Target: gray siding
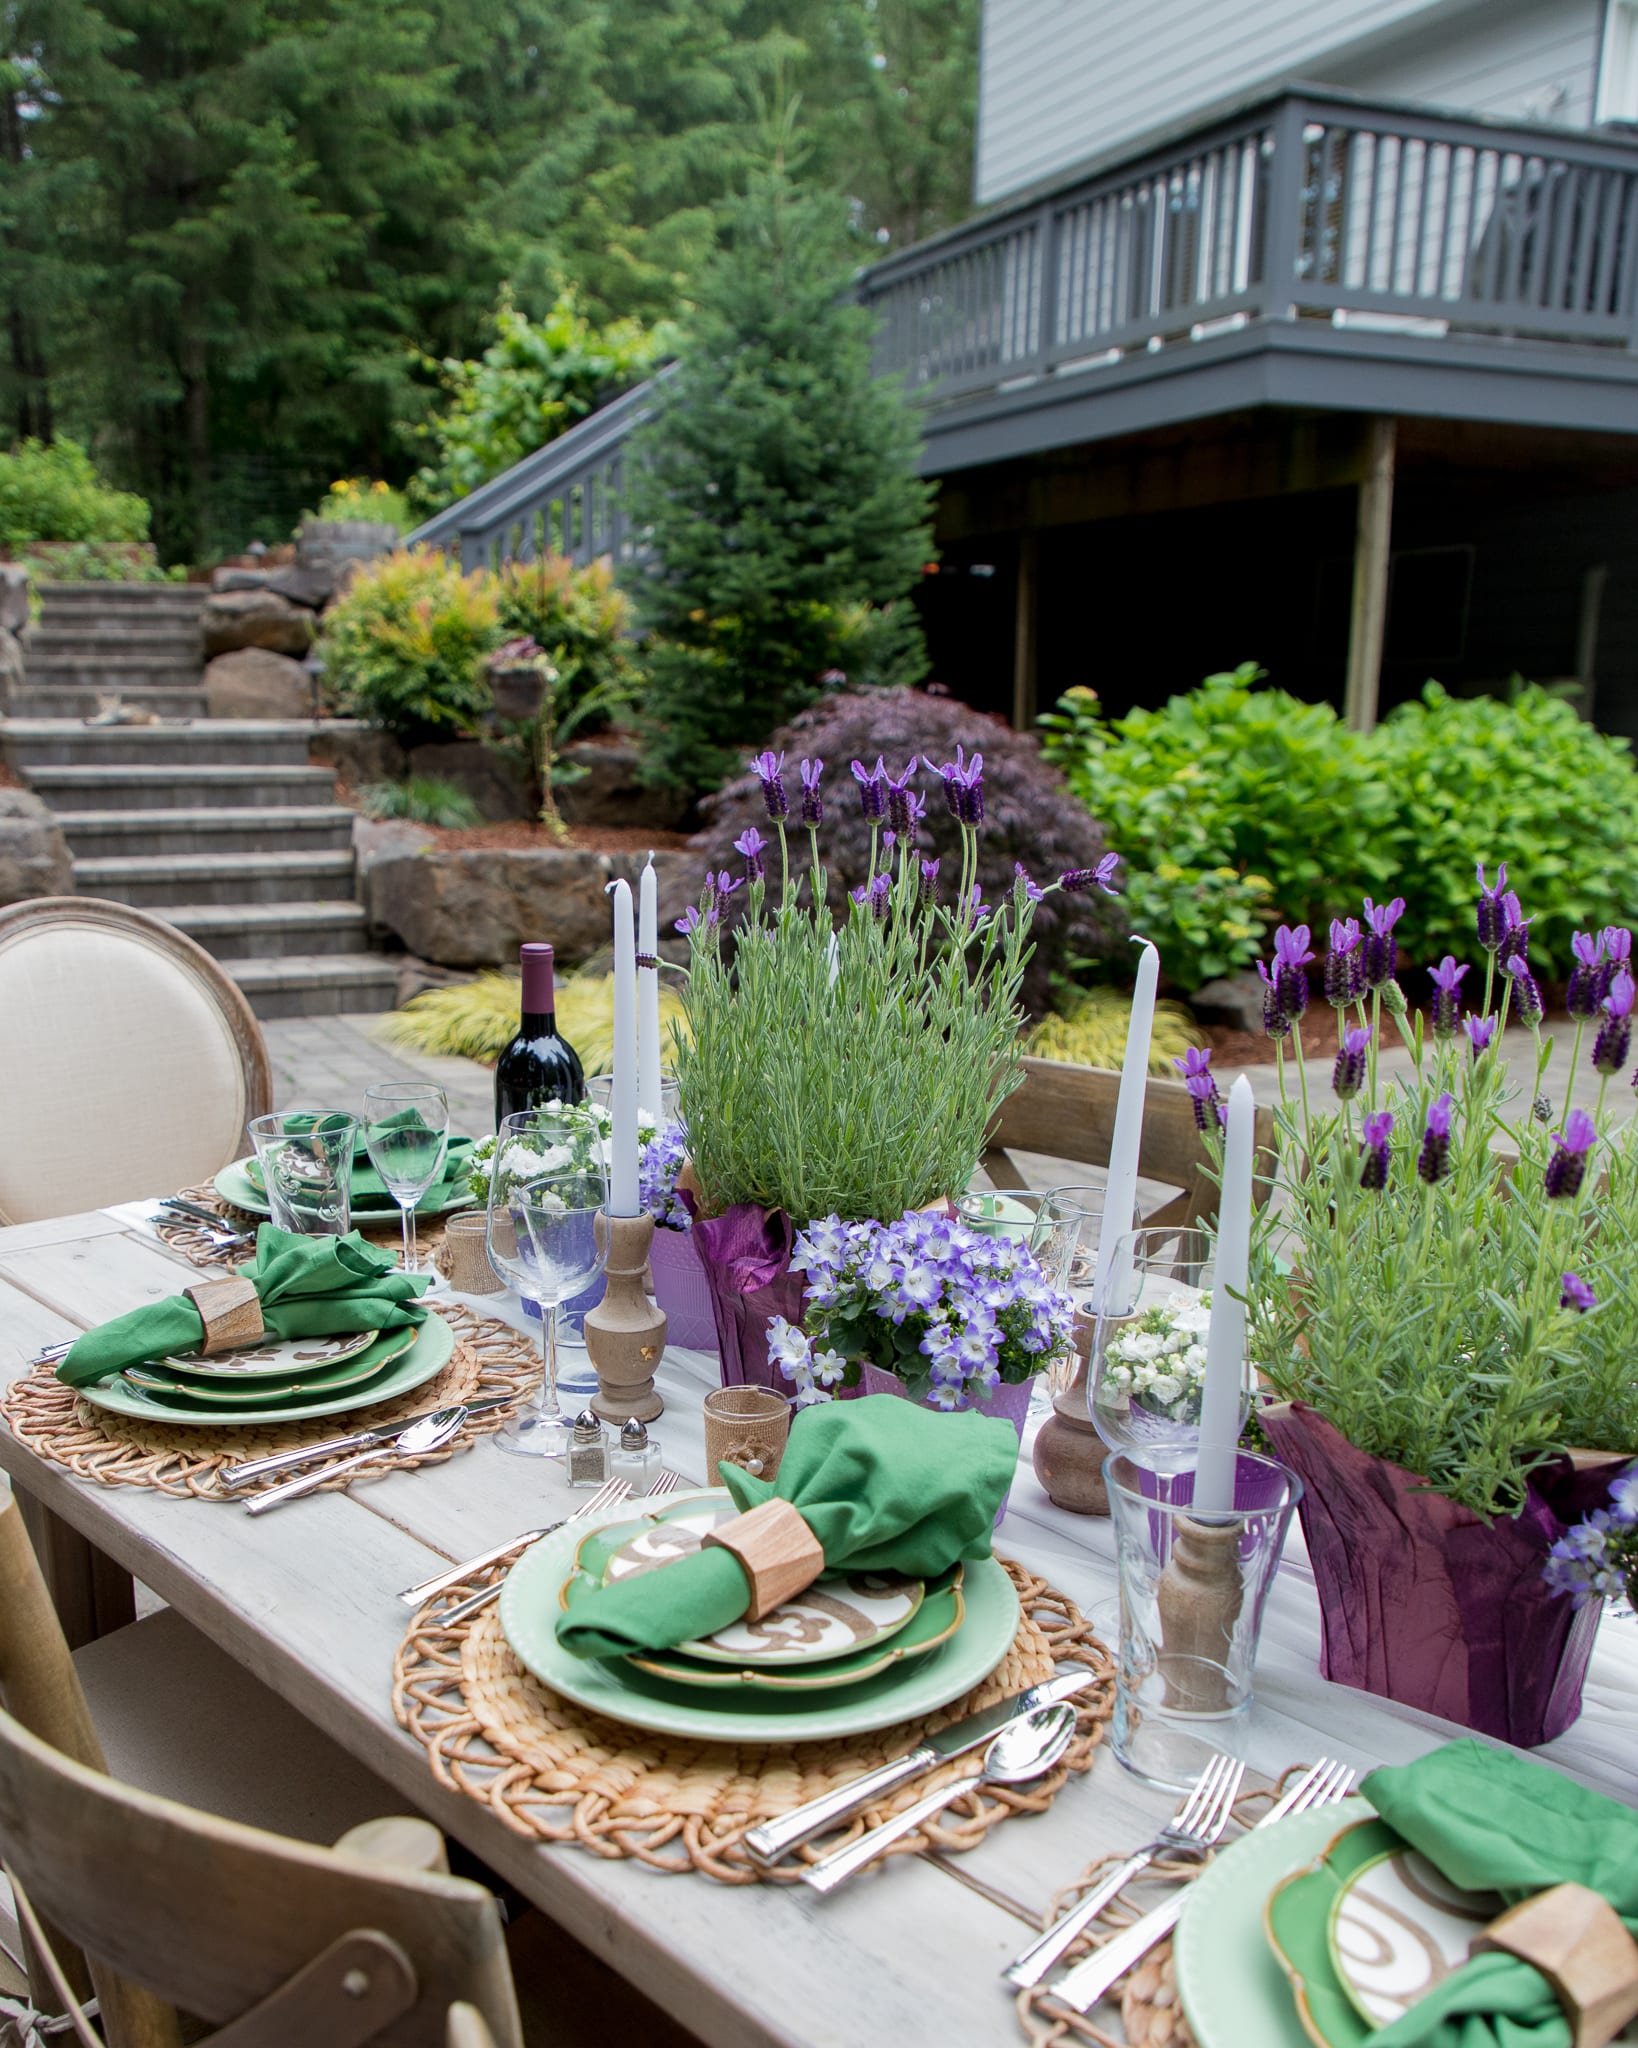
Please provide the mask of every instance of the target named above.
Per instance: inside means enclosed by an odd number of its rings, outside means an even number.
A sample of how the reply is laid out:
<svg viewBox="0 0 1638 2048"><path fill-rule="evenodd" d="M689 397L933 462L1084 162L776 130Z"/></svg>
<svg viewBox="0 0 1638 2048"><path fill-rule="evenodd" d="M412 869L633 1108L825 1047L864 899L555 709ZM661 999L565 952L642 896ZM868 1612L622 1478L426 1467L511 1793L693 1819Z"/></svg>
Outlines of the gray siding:
<svg viewBox="0 0 1638 2048"><path fill-rule="evenodd" d="M1601 0L1487 0L1455 6L1432 0L1106 0L985 0L975 196L984 204L1063 172L1100 153L1289 77L1374 91L1459 109L1583 121L1590 118Z"/></svg>

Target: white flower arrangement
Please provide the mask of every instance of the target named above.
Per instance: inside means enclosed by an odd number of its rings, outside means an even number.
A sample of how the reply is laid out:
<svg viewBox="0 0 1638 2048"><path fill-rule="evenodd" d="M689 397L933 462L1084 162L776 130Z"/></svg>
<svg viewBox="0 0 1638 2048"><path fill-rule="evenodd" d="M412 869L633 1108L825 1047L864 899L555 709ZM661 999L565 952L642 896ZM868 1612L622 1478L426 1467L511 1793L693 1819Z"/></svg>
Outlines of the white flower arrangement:
<svg viewBox="0 0 1638 2048"><path fill-rule="evenodd" d="M607 1169L613 1118L607 1109L589 1098L571 1106L554 1097L534 1111L538 1128L534 1143L529 1146L514 1138L503 1160L504 1171L514 1178L560 1173L576 1167ZM488 1200L497 1138L492 1135L476 1142L469 1157L469 1188L479 1201ZM639 1147L644 1147L656 1137L659 1127L652 1115L638 1111Z"/></svg>
<svg viewBox="0 0 1638 2048"><path fill-rule="evenodd" d="M1177 1295L1167 1302L1144 1310L1107 1342L1100 1390L1110 1398L1122 1396L1151 1412L1185 1423L1198 1420L1205 1368L1211 1297L1209 1290L1197 1296Z"/></svg>

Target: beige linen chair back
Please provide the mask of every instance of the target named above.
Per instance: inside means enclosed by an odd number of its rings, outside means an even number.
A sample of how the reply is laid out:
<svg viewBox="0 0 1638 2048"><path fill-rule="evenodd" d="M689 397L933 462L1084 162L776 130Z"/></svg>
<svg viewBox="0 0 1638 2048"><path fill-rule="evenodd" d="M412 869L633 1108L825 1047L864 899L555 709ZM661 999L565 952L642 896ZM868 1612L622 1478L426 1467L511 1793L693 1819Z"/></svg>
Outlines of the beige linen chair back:
<svg viewBox="0 0 1638 2048"><path fill-rule="evenodd" d="M245 997L201 947L154 915L97 898L43 898L0 910L0 1223L26 1222L184 1188L206 1179L245 1150L244 1125L272 1105L269 1067L262 1035Z"/></svg>
<svg viewBox="0 0 1638 2048"><path fill-rule="evenodd" d="M1117 1072L1026 1056L1024 1082L1003 1102L982 1163L994 1186L1007 1190L1026 1187L1025 1178L1008 1155L1014 1150L1107 1167L1121 1079ZM1151 1077L1147 1087L1139 1164L1140 1177L1181 1189L1178 1195L1140 1221L1147 1226L1209 1227L1217 1217L1218 1189L1205 1170L1207 1159L1187 1089L1181 1082ZM1271 1194L1277 1159L1277 1139L1272 1109L1257 1107L1254 1200L1260 1207Z"/></svg>
<svg viewBox="0 0 1638 2048"><path fill-rule="evenodd" d="M94 1985L109 2048L179 2048L178 2008L219 2028L200 2048L367 2048L446 2048L447 2041L522 2048L521 2030L497 1904L483 1886L434 1872L394 1867L347 1850L326 1850L225 1821L119 1784L107 1777L84 1699L14 1500L0 1495L0 1829L0 1857L17 1890L25 1929L34 1915L46 1938L29 1944L35 2005L56 2011ZM394 1833L438 1837L423 1823L394 1822L353 1831L394 1853ZM54 1998L46 1943L60 1967Z"/></svg>

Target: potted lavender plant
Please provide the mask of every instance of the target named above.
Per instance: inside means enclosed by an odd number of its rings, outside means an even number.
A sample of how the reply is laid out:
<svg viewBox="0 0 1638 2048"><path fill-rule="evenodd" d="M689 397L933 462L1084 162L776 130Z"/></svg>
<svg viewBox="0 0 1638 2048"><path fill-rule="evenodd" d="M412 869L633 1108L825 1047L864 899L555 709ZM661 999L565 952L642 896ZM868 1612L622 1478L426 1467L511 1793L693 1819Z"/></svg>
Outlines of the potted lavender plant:
<svg viewBox="0 0 1638 2048"><path fill-rule="evenodd" d="M1632 1121L1613 1133L1606 1098L1628 1067L1634 992L1626 930L1578 935L1568 1005L1575 1021L1569 1089L1587 1051L1598 1080L1594 1109L1558 1113L1541 1092L1551 1049L1520 899L1480 871L1476 937L1483 958L1481 1003L1463 1013L1474 969L1448 957L1431 970L1428 1013L1409 1015L1397 976L1397 900L1333 924L1321 975L1336 1034L1331 1084L1322 1101L1301 1067L1312 955L1307 928L1280 929L1265 980L1265 1023L1279 1055L1285 1190L1259 1219L1250 1298L1251 1355L1273 1400L1260 1419L1271 1444L1305 1482L1301 1515L1320 1596L1324 1674L1527 1746L1549 1740L1575 1720L1598 1609L1556 1601L1541 1574L1551 1549L1606 1490L1617 1457L1638 1445L1638 1298L1629 1281L1638 1238L1638 1142ZM1529 1029L1536 1049L1533 1087L1510 1087L1498 1046L1509 1019ZM1411 1071L1391 1081L1378 1068L1383 1013L1402 1018ZM1191 1084L1208 1125L1214 1091L1205 1077Z"/></svg>

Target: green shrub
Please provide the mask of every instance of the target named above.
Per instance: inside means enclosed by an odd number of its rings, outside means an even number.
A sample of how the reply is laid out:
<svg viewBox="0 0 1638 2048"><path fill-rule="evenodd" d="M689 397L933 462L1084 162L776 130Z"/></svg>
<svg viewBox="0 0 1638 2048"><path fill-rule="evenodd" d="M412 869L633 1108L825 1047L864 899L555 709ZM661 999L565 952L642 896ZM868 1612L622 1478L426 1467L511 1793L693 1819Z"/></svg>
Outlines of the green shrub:
<svg viewBox="0 0 1638 2048"><path fill-rule="evenodd" d="M1119 1069L1124 1058L1131 1006L1130 992L1104 986L1088 988L1064 988L1054 991L1061 1005L1029 1031L1024 1049L1033 1056L1113 1070ZM1174 1058L1203 1041L1191 1014L1179 1004L1164 999L1155 1004L1148 1071L1175 1081Z"/></svg>
<svg viewBox="0 0 1638 2048"><path fill-rule="evenodd" d="M359 790L359 805L368 817L379 820L402 820L447 828L467 828L481 823L481 811L469 793L453 782L440 777L410 776L402 781L370 784Z"/></svg>
<svg viewBox="0 0 1638 2048"><path fill-rule="evenodd" d="M1266 877L1229 867L1186 867L1162 858L1152 869L1133 865L1125 873L1124 896L1134 932L1155 940L1172 981L1191 991L1218 977L1249 967L1263 953L1266 934L1272 928L1271 893Z"/></svg>
<svg viewBox="0 0 1638 2048"><path fill-rule="evenodd" d="M493 578L478 570L464 576L455 564L440 554L400 550L366 565L324 616L321 644L327 679L342 710L377 721L408 746L428 739L474 732L491 699L482 659L503 637Z"/></svg>
<svg viewBox="0 0 1638 2048"><path fill-rule="evenodd" d="M631 706L642 688L643 676L632 655L629 602L617 586L611 564L603 559L577 569L567 558L548 554L532 562L510 562L499 571L495 591L500 621L507 637L530 637L549 659L559 678L554 693L556 739L565 741L578 729L612 721Z"/></svg>
<svg viewBox="0 0 1638 2048"><path fill-rule="evenodd" d="M323 523L363 521L393 525L401 535L418 523L405 495L384 481L348 477L335 481L315 512L304 517Z"/></svg>
<svg viewBox="0 0 1638 2048"><path fill-rule="evenodd" d="M13 559L28 572L32 583L103 581L123 583L185 583L187 571L182 564L163 569L153 557L152 549L141 543L73 542L57 544L42 552L26 547L16 552Z"/></svg>
<svg viewBox="0 0 1638 2048"><path fill-rule="evenodd" d="M102 481L84 448L72 440L59 439L48 445L31 438L0 459L0 542L18 552L34 541L86 542L91 541L145 542L149 537L149 507L143 498L116 490Z"/></svg>

